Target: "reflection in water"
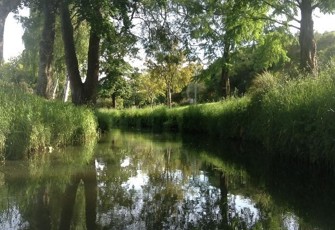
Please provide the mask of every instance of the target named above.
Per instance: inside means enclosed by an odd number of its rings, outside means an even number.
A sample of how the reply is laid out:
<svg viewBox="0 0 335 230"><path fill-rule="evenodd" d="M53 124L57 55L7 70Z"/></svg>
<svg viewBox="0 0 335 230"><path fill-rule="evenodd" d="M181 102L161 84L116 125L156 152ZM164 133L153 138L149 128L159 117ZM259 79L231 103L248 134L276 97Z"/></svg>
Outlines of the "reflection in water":
<svg viewBox="0 0 335 230"><path fill-rule="evenodd" d="M79 184L82 183L84 187L85 207L85 211L86 229L96 229L96 214L97 192L97 183L96 172L95 167L89 167L85 171L74 174L71 176L70 183L66 187L63 197L61 214L59 228L61 230L71 229L71 223L73 216L73 212L75 205L75 201Z"/></svg>
<svg viewBox="0 0 335 230"><path fill-rule="evenodd" d="M268 159L260 154L252 154L252 149L228 144L219 146L207 140L201 143L199 139L181 140L174 136L128 133L116 131L106 136L98 145L84 148L74 147L54 154L20 162L7 162L0 170L0 229L291 229L331 229L335 222L332 199L334 193L334 178L323 172L306 170L302 165L298 168L291 162ZM317 180L322 175L323 181ZM248 152L240 151L247 148Z"/></svg>

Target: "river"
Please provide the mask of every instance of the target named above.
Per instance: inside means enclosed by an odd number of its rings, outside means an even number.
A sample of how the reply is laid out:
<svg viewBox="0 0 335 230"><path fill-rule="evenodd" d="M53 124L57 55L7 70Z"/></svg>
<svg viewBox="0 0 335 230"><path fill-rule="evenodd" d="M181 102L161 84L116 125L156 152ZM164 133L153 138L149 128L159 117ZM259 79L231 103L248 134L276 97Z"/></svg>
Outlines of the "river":
<svg viewBox="0 0 335 230"><path fill-rule="evenodd" d="M275 157L271 157L256 146L245 145L235 142L220 142L201 136L183 136L171 134L143 133L114 130L103 136L99 143L83 147L73 146L47 154L36 155L32 159L6 162L0 168L0 229L159 229L298 229L332 229L335 225L334 197L335 193L335 177L332 172Z"/></svg>

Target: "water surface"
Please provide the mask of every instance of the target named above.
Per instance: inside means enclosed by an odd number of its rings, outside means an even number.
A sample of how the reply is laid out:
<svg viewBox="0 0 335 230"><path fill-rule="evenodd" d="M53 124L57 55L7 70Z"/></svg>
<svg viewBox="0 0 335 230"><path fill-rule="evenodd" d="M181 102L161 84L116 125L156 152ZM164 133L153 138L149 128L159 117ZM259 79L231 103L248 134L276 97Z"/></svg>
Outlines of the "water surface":
<svg viewBox="0 0 335 230"><path fill-rule="evenodd" d="M330 172L298 164L291 160L274 159L269 157L256 147L243 146L236 142L221 143L201 137L182 137L175 135L128 132L114 130L104 136L99 144L85 147L72 147L46 155L41 155L29 160L8 162L0 167L0 229L293 229L332 229L335 224L334 200L335 190L335 178Z"/></svg>

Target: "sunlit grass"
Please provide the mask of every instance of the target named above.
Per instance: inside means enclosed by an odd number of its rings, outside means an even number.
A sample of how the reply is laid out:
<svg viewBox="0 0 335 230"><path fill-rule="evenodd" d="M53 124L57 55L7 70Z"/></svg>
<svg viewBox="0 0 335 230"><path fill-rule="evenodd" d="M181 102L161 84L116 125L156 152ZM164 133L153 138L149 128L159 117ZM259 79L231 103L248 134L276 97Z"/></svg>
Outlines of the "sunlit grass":
<svg viewBox="0 0 335 230"><path fill-rule="evenodd" d="M0 102L0 145L3 158L15 159L25 157L28 153L47 150L51 148L77 143L85 143L92 140L96 140L97 134L96 128L97 124L94 113L89 109L82 107L76 107L69 104L65 104L61 102L51 102L35 96L26 93L8 84L0 83L0 96L2 100Z"/></svg>
<svg viewBox="0 0 335 230"><path fill-rule="evenodd" d="M255 81L248 94L241 98L233 98L220 102L171 108L162 107L141 109L111 110L99 110L99 121L104 120L108 127L120 127L142 129L165 130L175 131L193 134L202 134L209 135L215 138L235 138L259 142L271 152L294 157L315 163L326 160L330 163L335 163L335 76L331 70L325 73L321 73L319 77L307 77L294 80L289 80L282 76L274 76L269 73L260 76Z"/></svg>

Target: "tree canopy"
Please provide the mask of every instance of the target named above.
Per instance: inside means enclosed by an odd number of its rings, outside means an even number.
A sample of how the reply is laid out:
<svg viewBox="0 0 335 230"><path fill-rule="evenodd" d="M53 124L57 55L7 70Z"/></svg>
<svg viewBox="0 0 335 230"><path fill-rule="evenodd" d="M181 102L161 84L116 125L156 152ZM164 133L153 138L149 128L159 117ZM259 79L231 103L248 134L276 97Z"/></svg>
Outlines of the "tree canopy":
<svg viewBox="0 0 335 230"><path fill-rule="evenodd" d="M217 95L213 98L230 97L236 89L243 92L253 76L263 71L275 69L299 68L316 76L319 67L333 54L331 45L325 47L327 38L314 37L313 12L317 7L322 13L333 13L335 9L335 1L327 0L260 0L249 2L238 0L215 1L207 0L196 1L174 0L155 1L149 0L140 1L136 0L55 0L49 1L43 0L7 1L0 1L1 8L0 32L5 19L9 12L14 11L23 4L31 9L30 17L21 19L25 28L24 41L26 49L19 59L30 78L29 83L37 94L48 99L60 97L67 78L70 79L72 102L76 104L95 104L98 97L113 97L114 105L117 96L131 100L137 92L147 92L147 96L141 97L151 105L155 99L165 97L167 105L171 105L173 96L182 93L186 93L187 87L199 81L208 89L202 89L208 95ZM131 57L140 56L142 60L142 73L134 79L136 68L132 68ZM299 29L298 36L289 31L290 26ZM202 66L209 69L201 72L198 66ZM0 40L1 49L4 44ZM320 50L320 58L316 55ZM127 104L137 104L135 101Z"/></svg>

